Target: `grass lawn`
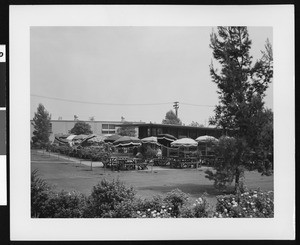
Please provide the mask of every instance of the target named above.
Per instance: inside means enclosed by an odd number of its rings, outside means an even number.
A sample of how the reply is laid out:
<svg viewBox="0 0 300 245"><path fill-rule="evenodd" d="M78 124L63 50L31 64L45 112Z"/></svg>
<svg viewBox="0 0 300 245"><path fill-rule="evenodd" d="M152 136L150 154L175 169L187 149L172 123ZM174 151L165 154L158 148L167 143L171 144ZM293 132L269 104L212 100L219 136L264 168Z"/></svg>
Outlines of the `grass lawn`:
<svg viewBox="0 0 300 245"><path fill-rule="evenodd" d="M150 166L148 170L119 171L121 172L113 171L99 167L94 167L92 171L88 166L65 159L60 159L56 157L42 154L34 152L31 156L31 170L38 169L40 176L53 186L58 191L62 190L69 191L77 191L87 195L91 193L92 187L104 178L108 180L118 179L129 186L133 186L137 191L137 196L145 198L158 194L164 194L174 189L178 188L184 192L191 194L191 199L195 199L199 197L205 192L209 195L207 196L209 203L213 206L216 202L216 196L221 194L213 186L213 182L205 178L205 166L198 169L174 169L159 167L154 167L152 172ZM267 191L273 190L273 176L263 176L256 172L245 172L245 183L249 189L259 189Z"/></svg>

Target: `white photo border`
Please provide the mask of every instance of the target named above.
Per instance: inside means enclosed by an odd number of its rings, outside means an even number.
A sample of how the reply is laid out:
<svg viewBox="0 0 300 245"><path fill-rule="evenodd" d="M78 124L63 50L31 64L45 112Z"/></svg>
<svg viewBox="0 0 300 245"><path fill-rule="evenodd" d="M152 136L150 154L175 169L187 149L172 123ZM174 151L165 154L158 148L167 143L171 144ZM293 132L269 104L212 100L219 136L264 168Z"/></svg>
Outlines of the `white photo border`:
<svg viewBox="0 0 300 245"><path fill-rule="evenodd" d="M10 224L11 240L188 240L211 239L215 240L238 239L295 239L295 128L294 85L295 81L294 58L294 5L211 6L147 5L54 5L10 6L10 44L9 48L10 62L10 164ZM268 219L31 219L30 214L30 39L30 26L221 26L226 26L268 26L273 27L274 73L274 119L275 169L274 173L275 217Z"/></svg>

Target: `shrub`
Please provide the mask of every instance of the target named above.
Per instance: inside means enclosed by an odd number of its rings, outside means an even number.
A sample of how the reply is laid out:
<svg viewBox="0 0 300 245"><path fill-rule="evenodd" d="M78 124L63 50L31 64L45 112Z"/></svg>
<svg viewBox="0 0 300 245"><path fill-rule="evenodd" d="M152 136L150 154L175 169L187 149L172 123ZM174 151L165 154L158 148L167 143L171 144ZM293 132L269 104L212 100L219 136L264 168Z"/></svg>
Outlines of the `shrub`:
<svg viewBox="0 0 300 245"><path fill-rule="evenodd" d="M45 217L45 211L47 207L47 203L50 197L52 191L50 187L44 180L39 177L38 170L36 169L32 171L31 176L31 216L32 218Z"/></svg>
<svg viewBox="0 0 300 245"><path fill-rule="evenodd" d="M216 208L216 212L214 213L214 217L241 217L254 218L254 217L258 218L262 217L263 218L269 218L274 217L274 201L273 192L263 192L259 190L252 190L247 192L242 193L240 196L236 195L218 196L217 199L218 202Z"/></svg>
<svg viewBox="0 0 300 245"><path fill-rule="evenodd" d="M83 212L86 200L86 197L82 194L75 192L70 192L62 191L58 193L52 193L49 199L47 200L46 205L44 212L44 216L51 218L79 218L83 216Z"/></svg>
<svg viewBox="0 0 300 245"><path fill-rule="evenodd" d="M185 204L187 204L189 197L189 195L185 193L178 189L176 189L169 192L167 193L165 199L164 197L164 202L169 205L172 209L172 216L178 217L180 213L180 208Z"/></svg>
<svg viewBox="0 0 300 245"><path fill-rule="evenodd" d="M135 192L132 187L128 188L122 183L119 180L110 182L104 179L99 183L95 186L94 186L91 194L88 198L86 208L84 214L85 217L113 217L117 216L115 213L115 209L122 203L133 201L135 196Z"/></svg>

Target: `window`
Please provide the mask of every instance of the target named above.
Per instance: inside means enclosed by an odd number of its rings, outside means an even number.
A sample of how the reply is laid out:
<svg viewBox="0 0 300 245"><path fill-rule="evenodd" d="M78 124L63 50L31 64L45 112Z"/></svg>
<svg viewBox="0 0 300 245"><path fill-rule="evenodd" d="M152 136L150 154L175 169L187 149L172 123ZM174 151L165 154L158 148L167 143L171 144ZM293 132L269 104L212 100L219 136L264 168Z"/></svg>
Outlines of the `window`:
<svg viewBox="0 0 300 245"><path fill-rule="evenodd" d="M115 125L111 124L107 125L109 126L109 129L113 129L114 130L115 129Z"/></svg>
<svg viewBox="0 0 300 245"><path fill-rule="evenodd" d="M115 130L102 130L102 134L115 134Z"/></svg>
<svg viewBox="0 0 300 245"><path fill-rule="evenodd" d="M109 124L102 124L102 129L109 129Z"/></svg>

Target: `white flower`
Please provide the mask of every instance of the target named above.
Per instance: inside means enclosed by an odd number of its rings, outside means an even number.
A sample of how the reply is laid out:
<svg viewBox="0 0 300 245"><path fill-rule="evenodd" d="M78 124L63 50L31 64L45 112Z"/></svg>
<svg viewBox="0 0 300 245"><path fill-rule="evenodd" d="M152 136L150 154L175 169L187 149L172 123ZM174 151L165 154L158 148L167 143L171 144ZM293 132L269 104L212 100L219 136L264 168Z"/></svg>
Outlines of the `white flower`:
<svg viewBox="0 0 300 245"><path fill-rule="evenodd" d="M246 210L245 206L243 209L244 210Z"/></svg>
<svg viewBox="0 0 300 245"><path fill-rule="evenodd" d="M137 211L137 214L140 214L140 211Z"/></svg>
<svg viewBox="0 0 300 245"><path fill-rule="evenodd" d="M227 212L227 209L224 209L224 212Z"/></svg>
<svg viewBox="0 0 300 245"><path fill-rule="evenodd" d="M253 209L254 212L256 212L256 209Z"/></svg>
<svg viewBox="0 0 300 245"><path fill-rule="evenodd" d="M147 216L145 215L141 216L144 218Z"/></svg>
<svg viewBox="0 0 300 245"><path fill-rule="evenodd" d="M166 206L162 206L163 210L165 207Z"/></svg>
<svg viewBox="0 0 300 245"><path fill-rule="evenodd" d="M150 211L150 209L146 210L149 211Z"/></svg>
<svg viewBox="0 0 300 245"><path fill-rule="evenodd" d="M253 197L257 198L257 194L254 194Z"/></svg>

